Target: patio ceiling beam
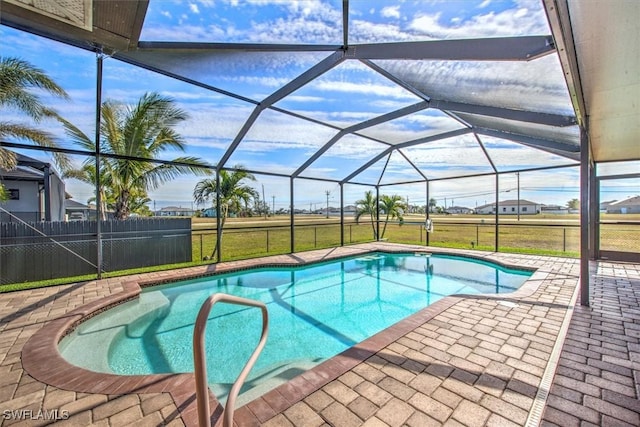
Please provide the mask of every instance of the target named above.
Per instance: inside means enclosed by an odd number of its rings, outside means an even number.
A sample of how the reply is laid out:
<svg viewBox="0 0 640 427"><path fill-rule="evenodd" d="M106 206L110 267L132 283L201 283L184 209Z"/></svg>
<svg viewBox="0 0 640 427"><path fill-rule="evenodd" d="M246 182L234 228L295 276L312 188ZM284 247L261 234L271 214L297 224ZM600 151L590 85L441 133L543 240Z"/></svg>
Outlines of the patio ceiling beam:
<svg viewBox="0 0 640 427"><path fill-rule="evenodd" d="M349 6L349 0L343 0L342 5L342 14L343 20L342 24L343 32L343 48L347 50L348 44L348 33L349 35L348 28Z"/></svg>
<svg viewBox="0 0 640 427"><path fill-rule="evenodd" d="M398 150L398 152L401 156L405 158L405 159L424 180L427 182L428 178L415 164L402 150Z"/></svg>
<svg viewBox="0 0 640 427"><path fill-rule="evenodd" d="M433 142L444 139L451 138L464 135L472 132L472 128L463 128L443 133L408 141L394 145L393 148L398 149L410 147L416 145Z"/></svg>
<svg viewBox="0 0 640 427"><path fill-rule="evenodd" d="M336 52L323 60L263 100L254 110L221 158L218 164L218 169L224 167L229 159L237 148L264 109L269 107L278 101L332 68L343 60L344 56L344 52Z"/></svg>
<svg viewBox="0 0 640 427"><path fill-rule="evenodd" d="M417 139L392 146L388 148L374 157L355 171L343 179L341 183L349 182L353 178L389 154L394 150L420 144L432 142L452 137L459 136L472 132L471 128L465 128L436 135Z"/></svg>
<svg viewBox="0 0 640 427"><path fill-rule="evenodd" d="M249 117L245 122L240 130L236 136L219 161L217 166L217 170L224 168L227 162L231 156L242 140L246 135L251 127L255 122L259 116L263 109L261 105L257 105L254 109Z"/></svg>
<svg viewBox="0 0 640 427"><path fill-rule="evenodd" d="M259 103L252 99L218 88L196 80L179 74L179 69L177 72L146 63L146 61L135 54L135 52L117 52L113 54L113 58L137 67L158 73L192 85L224 95L241 101L256 105Z"/></svg>
<svg viewBox="0 0 640 427"><path fill-rule="evenodd" d="M343 61L345 57L344 52L340 51L334 53L321 61L314 66L297 77L273 93L262 101L261 105L265 108L269 107L288 95L310 82L337 65Z"/></svg>
<svg viewBox="0 0 640 427"><path fill-rule="evenodd" d="M394 83L418 97L428 101L430 98L420 90L414 87L403 80L390 73L386 70L375 63L371 61L365 59L361 59L361 62Z"/></svg>
<svg viewBox="0 0 640 427"><path fill-rule="evenodd" d="M585 126L586 120L586 106L579 69L568 4L567 0L543 0L550 28L558 47L558 55L564 74L571 101L579 121L580 125Z"/></svg>
<svg viewBox="0 0 640 427"><path fill-rule="evenodd" d="M478 127L474 127L473 132L482 135L509 140L525 145L575 160L579 160L580 156L580 147L561 142L512 133L500 131L492 129Z"/></svg>
<svg viewBox="0 0 640 427"><path fill-rule="evenodd" d="M302 165L291 175L295 178L299 175L339 140L345 135L354 133L360 130L367 128L411 114L424 109L428 106L426 102L420 102L394 111L359 123L344 129L339 132L333 137L322 147L318 150Z"/></svg>
<svg viewBox="0 0 640 427"><path fill-rule="evenodd" d="M395 60L399 59L414 60L445 60L458 61L462 60L475 61L528 61L555 51L555 45L552 36L525 36L521 37L506 37L456 40L443 40L395 43L382 43L353 45L349 48L352 56L357 59L382 60Z"/></svg>
<svg viewBox="0 0 640 427"><path fill-rule="evenodd" d="M510 120L559 127L563 127L576 125L577 121L575 116L544 113L489 106L478 105L442 100L431 99L429 102L429 107L439 109L445 111L459 112L494 117Z"/></svg>
<svg viewBox="0 0 640 427"><path fill-rule="evenodd" d="M137 46L139 51L150 50L164 51L167 53L195 51L201 52L206 51L262 52L302 52L337 51L341 50L341 45L323 45L319 44L315 45L303 44L279 44L245 43L225 43L203 42L170 42L148 41L140 41Z"/></svg>
<svg viewBox="0 0 640 427"><path fill-rule="evenodd" d="M406 181L387 183L381 183L377 185L380 187L387 187L401 185L417 184L424 183L429 180L425 179L423 180L419 180L415 179L417 180Z"/></svg>

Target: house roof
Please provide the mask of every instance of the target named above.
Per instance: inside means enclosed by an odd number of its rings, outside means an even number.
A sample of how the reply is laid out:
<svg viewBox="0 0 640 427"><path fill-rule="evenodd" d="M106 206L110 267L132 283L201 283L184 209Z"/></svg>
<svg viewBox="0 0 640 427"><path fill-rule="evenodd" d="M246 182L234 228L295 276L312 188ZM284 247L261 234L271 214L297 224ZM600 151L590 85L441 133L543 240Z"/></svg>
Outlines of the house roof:
<svg viewBox="0 0 640 427"><path fill-rule="evenodd" d="M163 212L182 212L193 211L193 209L189 208L185 208L173 206L166 206L168 207L161 208L160 211Z"/></svg>
<svg viewBox="0 0 640 427"><path fill-rule="evenodd" d="M633 196L622 200L613 202L608 205L608 207L620 207L635 206L639 206L640 204L640 196Z"/></svg>
<svg viewBox="0 0 640 427"><path fill-rule="evenodd" d="M29 168L24 168L19 166L11 171L0 169L0 177L4 180L27 181L43 181L43 176L42 172L34 170Z"/></svg>
<svg viewBox="0 0 640 427"><path fill-rule="evenodd" d="M85 210L91 209L89 206L76 201L70 199L66 199L65 202L65 209L78 210L82 209Z"/></svg>

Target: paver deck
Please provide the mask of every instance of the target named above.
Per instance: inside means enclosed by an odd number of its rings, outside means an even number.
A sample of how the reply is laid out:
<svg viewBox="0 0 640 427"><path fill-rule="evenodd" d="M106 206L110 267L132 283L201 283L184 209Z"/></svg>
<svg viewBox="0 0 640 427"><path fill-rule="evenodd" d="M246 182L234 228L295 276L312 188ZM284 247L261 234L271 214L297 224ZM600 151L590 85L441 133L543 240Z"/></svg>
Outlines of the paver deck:
<svg viewBox="0 0 640 427"><path fill-rule="evenodd" d="M580 270L578 261L573 259L426 248L435 252L459 253L537 269L532 278L515 294L494 296L458 296L446 298L236 410L235 423L244 426L420 426L441 425L462 426L575 425L640 425L640 264L598 263L593 273L591 307L574 306ZM187 374L124 377L84 371L66 364L54 348L61 336L55 333L114 300L135 296L141 284L252 266L258 263L301 263L381 249L390 250L426 250L422 247L379 243L323 250L251 260L10 293L0 295L0 425L45 425L55 421L60 425L196 425L193 375ZM221 415L217 406L214 417Z"/></svg>

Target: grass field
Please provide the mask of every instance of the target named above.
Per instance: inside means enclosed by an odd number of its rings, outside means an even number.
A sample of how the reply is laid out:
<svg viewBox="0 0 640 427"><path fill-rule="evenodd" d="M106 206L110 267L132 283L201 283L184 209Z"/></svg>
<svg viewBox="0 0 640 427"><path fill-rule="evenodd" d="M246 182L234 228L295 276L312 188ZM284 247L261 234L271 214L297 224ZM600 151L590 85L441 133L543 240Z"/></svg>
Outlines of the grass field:
<svg viewBox="0 0 640 427"><path fill-rule="evenodd" d="M513 216L499 216L498 250L502 252L525 253L555 256L578 257L580 248L579 215L544 215L526 216L522 215L519 221ZM494 251L496 242L495 216L462 215L432 216L435 231L427 234L424 225L424 216L407 215L404 224L389 223L384 238L389 242L427 245L441 247L473 249ZM231 218L227 220L222 240L222 261L288 253L292 250L290 216L265 218ZM341 245L340 218L305 215L295 217L293 252L298 252ZM608 250L640 253L640 215L604 215L600 218L601 226L600 244L602 250ZM149 267L131 270L105 273L107 277L210 263L216 240L216 218L192 218L192 263ZM344 218L344 245L374 241L371 222L355 223L352 218ZM81 277L61 278L37 282L4 285L0 286L0 292L95 279L95 274Z"/></svg>
<svg viewBox="0 0 640 427"><path fill-rule="evenodd" d="M579 215L548 215L521 216L519 221L516 216L499 216L499 251L574 257L579 256L580 242ZM232 218L227 221L222 241L222 260L229 260L290 252L290 216L264 218ZM433 216L434 230L428 237L430 246L465 248L494 251L496 242L495 216L447 215L443 216ZM295 217L294 252L340 245L340 218L307 215ZM603 250L615 250L640 252L640 215L602 215L601 220L601 246ZM424 228L424 216L407 215L403 225L389 223L384 238L390 242L420 244L426 244L427 234ZM193 218L193 248L194 262L212 254L216 240L215 218ZM344 233L344 244L365 242L374 240L371 224L364 221L357 225L351 218L345 218Z"/></svg>

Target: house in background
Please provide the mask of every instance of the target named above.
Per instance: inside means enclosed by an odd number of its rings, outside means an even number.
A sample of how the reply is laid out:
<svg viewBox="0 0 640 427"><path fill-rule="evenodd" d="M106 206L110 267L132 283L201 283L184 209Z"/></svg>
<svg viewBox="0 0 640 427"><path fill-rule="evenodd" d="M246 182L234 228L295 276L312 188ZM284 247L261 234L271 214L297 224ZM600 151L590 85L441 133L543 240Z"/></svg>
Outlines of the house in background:
<svg viewBox="0 0 640 427"><path fill-rule="evenodd" d="M618 201L616 200L612 200L610 201L601 202L600 204L599 207L600 212L606 212L608 207L612 204Z"/></svg>
<svg viewBox="0 0 640 427"><path fill-rule="evenodd" d="M519 210L519 214L524 215L531 215L540 214L543 205L523 199L520 200L510 200L500 201L498 204L498 214L505 215L517 215ZM495 206L495 202L477 207L475 212L478 214L496 214Z"/></svg>
<svg viewBox="0 0 640 427"><path fill-rule="evenodd" d="M9 193L9 200L0 203L0 207L4 210L0 212L0 218L2 222L14 221L18 218L26 222L47 221L65 221L65 187L64 183L50 164L16 153L17 161L17 167L10 171L0 169L0 179Z"/></svg>
<svg viewBox="0 0 640 427"><path fill-rule="evenodd" d="M474 210L470 208L458 206L452 206L450 207L445 209L446 214L473 214Z"/></svg>
<svg viewBox="0 0 640 427"><path fill-rule="evenodd" d="M570 213L570 209L569 208L565 206L555 205L541 205L541 213L546 214L566 214Z"/></svg>
<svg viewBox="0 0 640 427"><path fill-rule="evenodd" d="M613 214L636 214L640 213L640 196L635 196L623 200L617 201L610 203L606 206L606 213Z"/></svg>
<svg viewBox="0 0 640 427"><path fill-rule="evenodd" d="M66 220L70 221L89 220L96 220L96 211L95 207L92 207L70 199L71 198L65 199L65 210Z"/></svg>
<svg viewBox="0 0 640 427"><path fill-rule="evenodd" d="M175 217L190 217L195 215L195 211L190 208L185 208L173 206L169 206L160 209L160 210L154 212L154 216L160 216L164 217L168 216Z"/></svg>

